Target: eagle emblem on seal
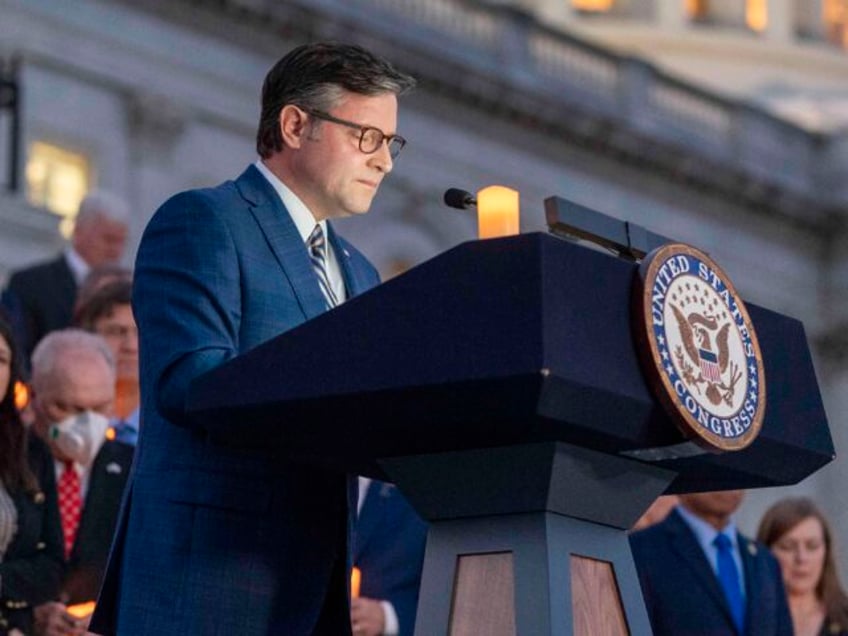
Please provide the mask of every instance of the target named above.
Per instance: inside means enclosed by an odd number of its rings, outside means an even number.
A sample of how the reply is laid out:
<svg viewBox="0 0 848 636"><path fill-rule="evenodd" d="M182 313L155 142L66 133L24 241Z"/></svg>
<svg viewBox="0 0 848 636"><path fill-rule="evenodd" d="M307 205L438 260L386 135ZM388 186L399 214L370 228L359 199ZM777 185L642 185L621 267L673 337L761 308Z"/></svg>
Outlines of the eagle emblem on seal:
<svg viewBox="0 0 848 636"><path fill-rule="evenodd" d="M676 362L683 370L684 380L697 391L703 389L705 397L714 405L724 402L730 405L735 394L735 388L742 374L737 365L730 360L728 338L731 325L729 321L721 325L715 317L694 311L686 315L677 307L672 304L671 308L677 321L683 343L675 352Z"/></svg>

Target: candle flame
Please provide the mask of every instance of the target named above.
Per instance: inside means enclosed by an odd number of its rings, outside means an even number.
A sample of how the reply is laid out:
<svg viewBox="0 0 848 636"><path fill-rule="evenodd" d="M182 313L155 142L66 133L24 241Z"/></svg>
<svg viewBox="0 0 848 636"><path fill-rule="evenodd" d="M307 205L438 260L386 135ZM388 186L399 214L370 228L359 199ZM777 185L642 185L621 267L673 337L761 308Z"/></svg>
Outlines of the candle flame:
<svg viewBox="0 0 848 636"><path fill-rule="evenodd" d="M14 400L16 408L21 411L28 406L30 399L30 392L28 386L24 383L20 381L16 381L14 388Z"/></svg>
<svg viewBox="0 0 848 636"><path fill-rule="evenodd" d="M360 594L361 574L361 570L357 567L353 566L351 574L351 598L359 598Z"/></svg>

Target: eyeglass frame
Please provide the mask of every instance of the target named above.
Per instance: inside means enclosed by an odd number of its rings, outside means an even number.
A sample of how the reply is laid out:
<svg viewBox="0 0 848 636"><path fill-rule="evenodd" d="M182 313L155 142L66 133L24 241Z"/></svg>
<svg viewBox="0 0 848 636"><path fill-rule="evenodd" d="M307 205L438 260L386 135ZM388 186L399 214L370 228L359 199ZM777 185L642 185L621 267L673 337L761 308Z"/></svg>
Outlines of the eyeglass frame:
<svg viewBox="0 0 848 636"><path fill-rule="evenodd" d="M359 150L365 154L372 154L376 153L385 141L391 157L393 160L397 158L403 148L406 144L406 139L400 135L387 135L380 129L376 127L364 125L347 120L338 118L319 110L302 108L303 111L318 119L345 126L360 132L359 141ZM367 151L363 149L363 144L366 133L372 130L380 134L380 138L373 150ZM393 142L398 144L393 152L392 144Z"/></svg>

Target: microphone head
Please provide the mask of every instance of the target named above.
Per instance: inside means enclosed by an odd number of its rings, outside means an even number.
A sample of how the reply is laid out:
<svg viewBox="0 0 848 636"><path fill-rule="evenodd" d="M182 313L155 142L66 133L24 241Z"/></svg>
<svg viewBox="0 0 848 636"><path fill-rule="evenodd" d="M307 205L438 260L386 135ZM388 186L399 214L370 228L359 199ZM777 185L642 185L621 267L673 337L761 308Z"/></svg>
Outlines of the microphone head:
<svg viewBox="0 0 848 636"><path fill-rule="evenodd" d="M444 202L447 206L459 209L468 209L476 205L476 199L472 194L464 190L456 188L450 188L444 192Z"/></svg>

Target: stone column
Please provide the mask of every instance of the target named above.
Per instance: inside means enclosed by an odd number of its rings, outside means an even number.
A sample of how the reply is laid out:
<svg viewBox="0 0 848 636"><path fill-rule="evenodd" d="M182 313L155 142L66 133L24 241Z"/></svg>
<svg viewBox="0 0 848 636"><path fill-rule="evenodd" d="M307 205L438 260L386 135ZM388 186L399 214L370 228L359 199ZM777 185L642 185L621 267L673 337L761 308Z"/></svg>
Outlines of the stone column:
<svg viewBox="0 0 848 636"><path fill-rule="evenodd" d="M765 34L768 39L777 42L788 43L795 38L795 15L797 3L791 3L784 0L767 0L767 25Z"/></svg>
<svg viewBox="0 0 848 636"><path fill-rule="evenodd" d="M131 152L130 159L130 179L131 199L143 214L133 215L130 240L138 241L151 213L164 201L164 197L180 188L175 176L180 173L175 168L174 150L187 127L188 113L171 98L145 92L134 92L128 96L126 104L127 127Z"/></svg>
<svg viewBox="0 0 848 636"><path fill-rule="evenodd" d="M797 32L804 37L816 39L825 39L826 35L826 31L823 18L823 6L824 0L803 0L792 3L794 11L794 22Z"/></svg>
<svg viewBox="0 0 848 636"><path fill-rule="evenodd" d="M688 23L688 18L685 8L685 3L680 0L656 0L656 5L655 12L657 20L664 31L676 31L685 28Z"/></svg>

